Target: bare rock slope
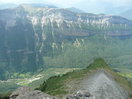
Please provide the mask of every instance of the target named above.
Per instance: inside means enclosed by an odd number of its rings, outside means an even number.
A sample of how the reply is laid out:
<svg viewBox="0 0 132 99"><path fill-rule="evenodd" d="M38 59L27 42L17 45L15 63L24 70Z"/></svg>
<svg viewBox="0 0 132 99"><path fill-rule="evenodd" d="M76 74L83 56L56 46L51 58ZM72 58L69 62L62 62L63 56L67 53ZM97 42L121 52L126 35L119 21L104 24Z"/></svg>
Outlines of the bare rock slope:
<svg viewBox="0 0 132 99"><path fill-rule="evenodd" d="M81 87L81 89L86 91L91 92L89 93L95 97L95 99L129 99L128 97L128 93L116 82L112 76L112 75L107 72L106 72L103 70L98 70L97 72L87 79L86 78L83 82L82 80Z"/></svg>
<svg viewBox="0 0 132 99"><path fill-rule="evenodd" d="M55 99L55 97L49 96L49 95L37 90L33 90L27 87L22 87L20 88L19 88L10 95L10 99Z"/></svg>

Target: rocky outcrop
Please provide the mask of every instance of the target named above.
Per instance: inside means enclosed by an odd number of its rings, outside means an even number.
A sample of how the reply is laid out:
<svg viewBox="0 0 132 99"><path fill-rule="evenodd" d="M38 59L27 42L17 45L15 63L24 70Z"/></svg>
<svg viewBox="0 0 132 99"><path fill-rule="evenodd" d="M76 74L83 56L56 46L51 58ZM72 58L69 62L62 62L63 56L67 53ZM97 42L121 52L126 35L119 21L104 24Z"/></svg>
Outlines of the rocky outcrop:
<svg viewBox="0 0 132 99"><path fill-rule="evenodd" d="M65 99L95 99L95 96L91 95L88 91L83 91L81 90L79 91L75 94L67 96L67 98Z"/></svg>
<svg viewBox="0 0 132 99"><path fill-rule="evenodd" d="M28 87L22 87L20 88L19 88L10 95L10 99L59 99L61 98L54 97L44 93L38 90L33 90ZM77 91L75 94L68 95L67 97L63 97L63 99L95 99L95 96L91 95L88 91L82 90Z"/></svg>
<svg viewBox="0 0 132 99"><path fill-rule="evenodd" d="M19 88L10 95L10 99L58 99L42 92L37 90L33 90L27 87L22 87L20 88Z"/></svg>

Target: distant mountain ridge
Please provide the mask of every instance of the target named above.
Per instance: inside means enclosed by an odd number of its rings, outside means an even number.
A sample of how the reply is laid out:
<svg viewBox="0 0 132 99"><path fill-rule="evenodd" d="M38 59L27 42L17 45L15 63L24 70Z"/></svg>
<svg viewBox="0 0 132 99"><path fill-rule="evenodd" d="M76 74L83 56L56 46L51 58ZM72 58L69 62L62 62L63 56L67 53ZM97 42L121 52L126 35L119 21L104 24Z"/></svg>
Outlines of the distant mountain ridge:
<svg viewBox="0 0 132 99"><path fill-rule="evenodd" d="M5 3L7 4L0 4L0 9L2 9L13 8L17 7L17 4L9 3Z"/></svg>
<svg viewBox="0 0 132 99"><path fill-rule="evenodd" d="M56 6L48 4L35 3L30 3L28 4L21 4L18 6L24 5L33 7L38 8L47 8L45 7L50 8L58 8Z"/></svg>
<svg viewBox="0 0 132 99"><path fill-rule="evenodd" d="M110 38L114 39L114 37L122 38L127 37L125 38L131 37L132 33L132 21L124 18L123 17L108 15L98 14L100 15L85 13L76 13L63 8L47 7L36 7L37 5L34 7L29 5L20 5L19 7L11 9L0 10L0 65L1 63L0 70L0 74L4 74L3 76L1 75L1 79L4 79L4 75L9 76L11 71L12 72L35 72L40 69L45 68L60 66L69 66L73 67L81 64L75 64L70 60L68 60L70 56L63 56L63 54L67 54L68 55L67 53L71 52L71 49L75 47L75 49L83 48L82 45L86 45L85 41L86 41L92 37L98 35L102 35L101 40L106 40L106 38ZM51 64L54 59L58 59L54 57L58 57L61 56L61 58ZM65 61L67 60L68 62L61 63L60 59L64 59ZM93 38L95 39L91 44L96 41L98 37L97 38ZM52 61L49 62L50 58ZM83 61L81 65L82 66L83 65ZM101 42L102 46L104 42L103 43Z"/></svg>
<svg viewBox="0 0 132 99"><path fill-rule="evenodd" d="M132 20L132 12L131 14L132 10L132 9L130 9L128 10L123 12L119 14L119 15L129 19Z"/></svg>
<svg viewBox="0 0 132 99"><path fill-rule="evenodd" d="M18 4L10 3L6 3L4 4L0 4L0 9L6 9L15 8L19 6L24 5L35 7L42 8L46 7L51 8L58 8L56 6L48 4L36 3L32 3L26 4L28 3Z"/></svg>
<svg viewBox="0 0 132 99"><path fill-rule="evenodd" d="M74 7L70 7L72 8L66 8L66 9L76 13L85 13L85 12L81 10Z"/></svg>

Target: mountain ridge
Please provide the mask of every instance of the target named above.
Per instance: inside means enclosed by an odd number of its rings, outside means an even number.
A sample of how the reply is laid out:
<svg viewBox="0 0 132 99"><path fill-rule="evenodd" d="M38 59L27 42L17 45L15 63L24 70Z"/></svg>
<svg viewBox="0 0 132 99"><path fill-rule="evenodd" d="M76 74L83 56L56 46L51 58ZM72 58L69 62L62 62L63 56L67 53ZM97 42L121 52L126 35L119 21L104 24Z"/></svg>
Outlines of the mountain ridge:
<svg viewBox="0 0 132 99"><path fill-rule="evenodd" d="M121 99L119 98L125 99L129 99L129 93L131 96L132 87L130 87L130 85L125 79L121 77L110 69L107 65L103 59L99 58L100 59L97 59L85 69L71 72L72 73L65 74L62 76L57 76L49 78L48 80L41 85L39 89L42 91L51 95L53 95L57 96L62 97L66 96L70 94L73 94L79 91L84 91L88 92L93 96L96 98L101 99L112 99L110 98L117 99ZM74 98L67 98L70 99L74 99L76 95L74 96L70 96ZM54 85L51 84L54 82ZM125 82L125 87L124 85ZM116 90L118 91L115 91Z"/></svg>
<svg viewBox="0 0 132 99"><path fill-rule="evenodd" d="M88 14L86 13L80 14L73 12L70 11L63 8L36 8L28 6L23 5L13 9L9 9L1 10L0 13L0 23L1 27L0 34L1 40L0 38L1 45L0 49L1 69L5 67L12 72L34 72L39 69L42 68L50 68L44 64L45 62L44 57L48 57L47 56L52 58L60 55L59 52L63 53L64 49L64 47L71 43L70 47L71 46L79 47L82 42L83 45L84 41L84 38L88 38L92 36L100 34L105 36L101 39L105 39L107 37L129 37L132 35L132 31L131 27L132 25L132 21L129 20L118 16L104 15ZM9 72L3 71L9 76ZM71 67L73 63L72 62L69 66L71 65ZM81 41L78 40L80 39Z"/></svg>
<svg viewBox="0 0 132 99"><path fill-rule="evenodd" d="M132 10L132 9L129 9L125 11L119 14L119 15L129 19L132 20L132 14L130 13Z"/></svg>

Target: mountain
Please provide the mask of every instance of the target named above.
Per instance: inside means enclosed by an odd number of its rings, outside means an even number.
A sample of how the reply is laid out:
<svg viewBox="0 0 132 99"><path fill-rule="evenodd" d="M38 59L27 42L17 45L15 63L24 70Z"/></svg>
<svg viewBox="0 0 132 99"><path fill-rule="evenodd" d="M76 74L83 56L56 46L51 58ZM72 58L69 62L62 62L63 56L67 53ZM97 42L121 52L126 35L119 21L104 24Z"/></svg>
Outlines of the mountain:
<svg viewBox="0 0 132 99"><path fill-rule="evenodd" d="M118 66L123 67L130 68L131 64L131 47L132 49L131 43L132 37L131 39L132 31L132 21L119 16L115 16L100 14L99 15L87 13L76 13L63 8L45 7L35 7L27 4L23 4L16 8L0 10L0 75L0 79L4 79L9 78L15 73L21 73L30 72L34 73L43 69L59 67L71 67L78 68L86 67L88 62L90 62L97 57L102 57L106 58L111 67Z"/></svg>
<svg viewBox="0 0 132 99"><path fill-rule="evenodd" d="M85 12L81 10L73 7L69 8L67 8L67 10L77 13L83 13Z"/></svg>
<svg viewBox="0 0 132 99"><path fill-rule="evenodd" d="M119 15L129 19L132 20L132 15L131 11L132 13L132 9L128 9L130 10L127 10L119 14Z"/></svg>
<svg viewBox="0 0 132 99"><path fill-rule="evenodd" d="M58 96L64 99L82 99L81 97L85 97L87 99L88 97L91 99L112 99L132 99L128 97L131 96L132 88L131 83L129 83L123 78L116 73L111 70L103 59L99 58L97 59L95 59L86 69L74 71L63 75L64 76L57 76L49 78L49 79L40 86L39 90L54 96ZM68 95L68 98L63 98L66 97L67 97Z"/></svg>
<svg viewBox="0 0 132 99"><path fill-rule="evenodd" d="M25 3L23 4L17 5L19 4L8 3L4 3L6 4L0 4L0 8L1 10L4 9L15 8L22 5L25 5L37 8L45 8L43 7L52 8L58 8L56 6L47 4L36 3L32 3L26 4Z"/></svg>
<svg viewBox="0 0 132 99"><path fill-rule="evenodd" d="M0 4L0 9L2 9L13 8L17 7L17 4L9 3L5 3L7 4Z"/></svg>
<svg viewBox="0 0 132 99"><path fill-rule="evenodd" d="M19 6L23 5L32 7L37 8L58 8L56 6L48 4L38 3L31 3L27 4L22 4Z"/></svg>

